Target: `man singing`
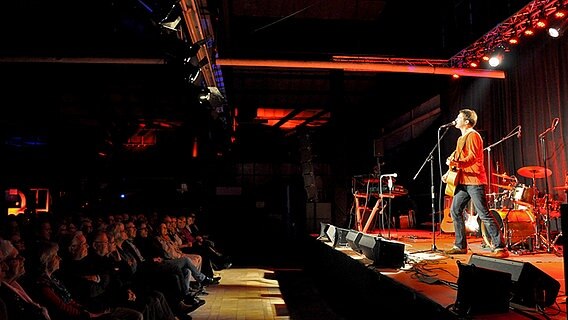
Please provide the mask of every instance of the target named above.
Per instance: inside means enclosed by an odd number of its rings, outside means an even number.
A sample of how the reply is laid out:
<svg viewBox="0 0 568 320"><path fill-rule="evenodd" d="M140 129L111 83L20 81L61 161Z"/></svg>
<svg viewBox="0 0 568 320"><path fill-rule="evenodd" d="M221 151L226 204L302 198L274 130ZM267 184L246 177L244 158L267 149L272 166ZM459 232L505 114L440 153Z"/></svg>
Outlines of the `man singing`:
<svg viewBox="0 0 568 320"><path fill-rule="evenodd" d="M455 121L455 127L461 131L461 135L458 139L455 150L445 163L452 169L442 176L442 181L454 187L453 198L450 211L454 225L455 237L453 248L445 251L445 254L467 254L467 239L463 212L466 206L471 199L475 208L491 239L492 257L505 258L510 255L505 247L502 233L494 217L490 214L487 206L485 189L487 182L486 172L484 166L483 141L479 133L473 128L477 122L477 113L470 109L461 109ZM450 175L455 178L449 179ZM456 175L452 176L453 171Z"/></svg>

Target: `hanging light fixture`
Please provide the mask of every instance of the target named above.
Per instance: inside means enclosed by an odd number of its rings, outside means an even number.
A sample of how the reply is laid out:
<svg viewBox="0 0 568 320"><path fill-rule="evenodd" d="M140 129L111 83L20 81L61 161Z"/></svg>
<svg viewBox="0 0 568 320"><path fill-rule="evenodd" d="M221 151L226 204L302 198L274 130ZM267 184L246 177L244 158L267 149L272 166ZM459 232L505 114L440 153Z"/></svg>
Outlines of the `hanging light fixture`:
<svg viewBox="0 0 568 320"><path fill-rule="evenodd" d="M175 2L166 15L159 23L161 27L171 31L180 31L177 29L182 17L181 14L181 9L178 5L178 2Z"/></svg>
<svg viewBox="0 0 568 320"><path fill-rule="evenodd" d="M566 19L561 21L556 23L557 24L551 25L548 29L548 34L553 38L559 38L564 32L568 24L568 19L567 21Z"/></svg>
<svg viewBox="0 0 568 320"><path fill-rule="evenodd" d="M488 62L491 67L495 67L499 66L502 62L504 58L505 52L507 51L507 47L501 44L496 47L494 51L491 55L488 61Z"/></svg>

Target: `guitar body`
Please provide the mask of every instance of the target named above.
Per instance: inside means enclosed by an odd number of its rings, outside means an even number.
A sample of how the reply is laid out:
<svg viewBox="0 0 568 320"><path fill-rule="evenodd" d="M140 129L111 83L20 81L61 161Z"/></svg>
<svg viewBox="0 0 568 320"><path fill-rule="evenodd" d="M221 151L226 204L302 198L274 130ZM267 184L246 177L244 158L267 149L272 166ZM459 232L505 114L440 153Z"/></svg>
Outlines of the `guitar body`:
<svg viewBox="0 0 568 320"><path fill-rule="evenodd" d="M447 233L454 233L455 231L453 223L453 220L450 213L450 209L446 207L443 211L443 218L440 224L440 228L442 232Z"/></svg>
<svg viewBox="0 0 568 320"><path fill-rule="evenodd" d="M445 194L450 197L453 197L458 182L459 170L455 168L451 168L446 174L447 178L446 179L446 183Z"/></svg>
<svg viewBox="0 0 568 320"><path fill-rule="evenodd" d="M470 201L467 206L463 213L464 220L466 232L477 233L479 232L480 228L479 224L477 220L477 215L474 210L473 203ZM443 212L443 218L440 224L441 231L445 233L455 233L452 216L451 215L449 206L451 205L451 198L446 198L446 207Z"/></svg>

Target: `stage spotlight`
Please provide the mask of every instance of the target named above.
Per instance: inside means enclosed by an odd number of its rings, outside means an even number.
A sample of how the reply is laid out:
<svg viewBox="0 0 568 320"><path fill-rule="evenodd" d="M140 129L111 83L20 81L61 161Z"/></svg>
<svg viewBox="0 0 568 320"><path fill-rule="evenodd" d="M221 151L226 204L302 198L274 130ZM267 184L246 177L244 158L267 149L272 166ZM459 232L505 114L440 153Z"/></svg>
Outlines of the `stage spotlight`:
<svg viewBox="0 0 568 320"><path fill-rule="evenodd" d="M555 27L551 27L548 29L548 33L551 37L555 38L558 38L560 35L560 29Z"/></svg>
<svg viewBox="0 0 568 320"><path fill-rule="evenodd" d="M488 62L491 67L495 67L499 66L502 62L504 58L504 54L509 50L502 44L499 44L489 58Z"/></svg>
<svg viewBox="0 0 568 320"><path fill-rule="evenodd" d="M558 1L558 2L553 16L557 19L562 19L566 17L567 12L566 8L562 5L562 0Z"/></svg>
<svg viewBox="0 0 568 320"><path fill-rule="evenodd" d="M523 32L524 35L527 36L533 36L535 32L530 19L528 19L525 24L525 28Z"/></svg>
<svg viewBox="0 0 568 320"><path fill-rule="evenodd" d="M176 2L170 9L164 18L159 22L160 26L161 26L166 29L172 31L179 31L177 28L181 20L181 9Z"/></svg>
<svg viewBox="0 0 568 320"><path fill-rule="evenodd" d="M559 38L564 32L568 23L568 20L565 20L561 22L554 25L549 28L548 29L548 34L553 38Z"/></svg>
<svg viewBox="0 0 568 320"><path fill-rule="evenodd" d="M488 62L491 67L495 67L499 66L502 60L502 55L495 55L491 57L490 58Z"/></svg>
<svg viewBox="0 0 568 320"><path fill-rule="evenodd" d="M201 92L199 93L198 97L201 102L209 101L211 96L211 92L206 88L202 88Z"/></svg>

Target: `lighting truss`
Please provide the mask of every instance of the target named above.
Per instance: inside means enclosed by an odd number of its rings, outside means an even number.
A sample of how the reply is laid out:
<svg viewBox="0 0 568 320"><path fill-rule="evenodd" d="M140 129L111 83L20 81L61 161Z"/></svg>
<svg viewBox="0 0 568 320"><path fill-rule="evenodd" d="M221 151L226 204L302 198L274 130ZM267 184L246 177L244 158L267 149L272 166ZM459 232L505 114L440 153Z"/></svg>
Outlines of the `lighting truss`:
<svg viewBox="0 0 568 320"><path fill-rule="evenodd" d="M191 43L195 43L204 39L213 39L213 31L210 14L207 9L207 0L181 0L180 4L187 27ZM214 55L215 53L211 52L207 49L197 51L197 58L201 61L207 59L208 63L201 67L204 76L206 85L210 87L217 87L224 94L225 92L224 83L221 70L214 62L216 57Z"/></svg>
<svg viewBox="0 0 568 320"><path fill-rule="evenodd" d="M484 56L488 56L496 50L504 47L508 49L510 45L509 40L516 39L518 44L519 39L527 28L534 28L539 18L546 17L554 13L557 9L566 5L565 0L532 0L524 7L507 19L499 24L473 43L460 51L449 59L406 58L394 57L350 56L333 56L331 61L338 62L350 62L401 65L407 66L447 68L455 68L460 69L467 68L471 68L470 63L475 62L479 65Z"/></svg>
<svg viewBox="0 0 568 320"><path fill-rule="evenodd" d="M448 65L451 67L463 68L467 67L471 61L479 62L485 54L489 54L495 50L498 46L508 45L510 39L519 38L527 28L536 26L533 24L541 17L547 17L556 10L557 6L564 4L562 0L535 0L530 2L524 7L507 19L499 24L487 33L467 47L456 54L448 60Z"/></svg>
<svg viewBox="0 0 568 320"><path fill-rule="evenodd" d="M445 67L448 63L448 59L435 59L413 58L389 57L365 56L343 56L337 55L332 57L332 61L339 62L347 62L370 63L393 64L393 65L400 64L411 66L418 66Z"/></svg>

